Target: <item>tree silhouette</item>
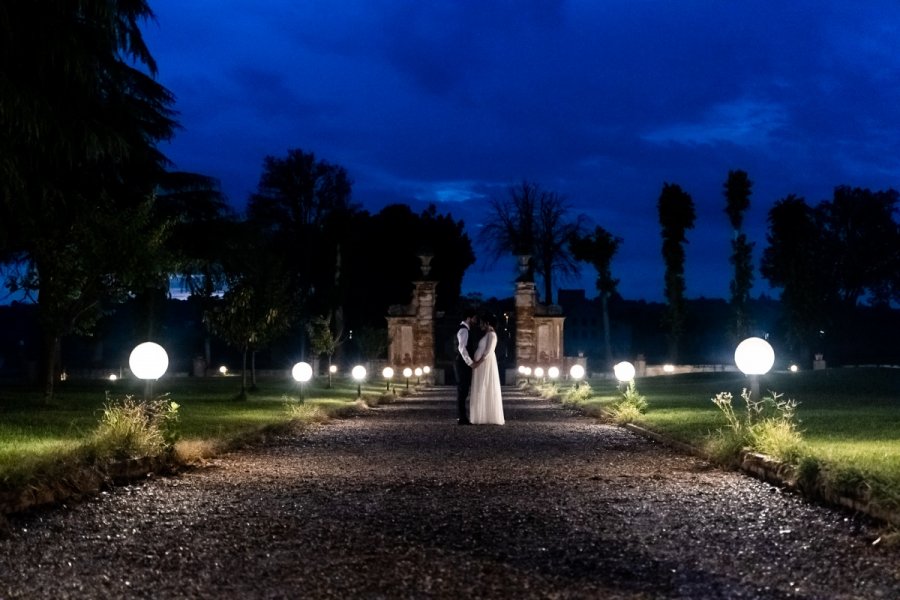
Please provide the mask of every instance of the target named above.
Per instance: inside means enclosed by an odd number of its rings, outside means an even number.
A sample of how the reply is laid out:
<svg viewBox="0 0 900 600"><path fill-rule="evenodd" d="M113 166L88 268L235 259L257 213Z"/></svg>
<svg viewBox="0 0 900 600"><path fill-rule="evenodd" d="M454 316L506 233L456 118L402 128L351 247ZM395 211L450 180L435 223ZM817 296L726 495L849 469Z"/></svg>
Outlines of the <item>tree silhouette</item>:
<svg viewBox="0 0 900 600"><path fill-rule="evenodd" d="M525 279L531 280L535 271L542 279L544 290L544 302L553 303L553 284L556 273L563 277L575 275L579 272L578 262L572 256L569 247L569 239L585 233L585 219L581 214L571 219L571 209L562 195L544 190L536 184L524 181L517 186L509 188L508 196L503 200L494 198L490 202L490 218L481 230L479 238L486 246L494 259L511 254L519 256L527 255L532 258Z"/></svg>
<svg viewBox="0 0 900 600"><path fill-rule="evenodd" d="M749 242L742 228L744 214L749 207L752 183L745 171L729 171L728 177L724 185L724 193L726 200L725 210L733 230L731 263L734 267L734 274L730 286L730 302L733 314L733 320L731 324L731 332L736 342L749 336L751 325L750 316L748 312L750 294L753 284L752 251L754 244Z"/></svg>
<svg viewBox="0 0 900 600"><path fill-rule="evenodd" d="M570 241L572 255L578 260L590 263L595 269L597 273L596 287L600 295L604 335L605 356L608 366L612 366L612 356L609 311L609 300L615 292L619 280L612 277L611 268L611 262L623 240L607 231L602 226L597 226L592 234L585 236L573 236Z"/></svg>
<svg viewBox="0 0 900 600"><path fill-rule="evenodd" d="M0 259L17 259L28 265L26 276L9 283L37 295L44 338L43 378L46 396L52 396L60 336L91 329L107 303L122 301L131 289L160 280L159 259L163 228L153 220L152 193L166 162L154 144L171 136L175 126L171 111L172 95L153 79L156 66L143 41L139 24L153 15L145 0L124 3L89 1L70 3L6 2L0 5L0 225Z"/></svg>
<svg viewBox="0 0 900 600"><path fill-rule="evenodd" d="M665 264L665 287L664 291L667 302L667 309L665 319L668 335L670 360L677 361L679 342L685 328L685 286L684 271L685 253L683 245L687 243L685 231L694 227L695 213L692 198L676 184L665 183L658 201L659 218L662 229L662 253Z"/></svg>

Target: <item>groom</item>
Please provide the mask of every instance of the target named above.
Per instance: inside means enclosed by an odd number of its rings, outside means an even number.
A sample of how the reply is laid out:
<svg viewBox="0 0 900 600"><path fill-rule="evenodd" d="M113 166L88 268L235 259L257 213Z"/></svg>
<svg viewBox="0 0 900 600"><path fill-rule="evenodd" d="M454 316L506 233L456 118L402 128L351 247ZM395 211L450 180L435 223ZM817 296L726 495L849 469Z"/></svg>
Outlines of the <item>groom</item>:
<svg viewBox="0 0 900 600"><path fill-rule="evenodd" d="M456 356L454 362L454 371L457 383L457 393L458 425L470 425L466 404L466 400L471 387L473 357L478 337L470 330L478 324L477 314L474 309L467 309L463 314L463 320L460 324L457 333Z"/></svg>

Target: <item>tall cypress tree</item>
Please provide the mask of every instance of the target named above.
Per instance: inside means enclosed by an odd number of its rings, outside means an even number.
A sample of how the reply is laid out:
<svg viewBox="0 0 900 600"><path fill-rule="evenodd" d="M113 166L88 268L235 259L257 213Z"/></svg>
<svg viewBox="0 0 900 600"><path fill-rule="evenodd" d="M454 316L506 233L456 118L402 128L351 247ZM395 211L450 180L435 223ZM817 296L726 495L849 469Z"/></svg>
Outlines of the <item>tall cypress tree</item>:
<svg viewBox="0 0 900 600"><path fill-rule="evenodd" d="M669 345L669 359L674 362L678 359L680 339L684 331L686 318L684 265L685 259L686 230L693 228L695 219L695 211L692 197L676 184L665 183L658 201L659 218L662 229L662 253L665 264L665 286L664 291L667 303L665 319Z"/></svg>
<svg viewBox="0 0 900 600"><path fill-rule="evenodd" d="M736 342L745 338L750 334L751 321L748 309L750 293L753 283L752 251L754 244L749 242L742 229L744 214L749 207L752 183L745 171L729 171L728 177L724 185L724 195L726 199L725 211L733 228L731 263L734 267L734 275L730 285L730 301L732 312L731 332Z"/></svg>

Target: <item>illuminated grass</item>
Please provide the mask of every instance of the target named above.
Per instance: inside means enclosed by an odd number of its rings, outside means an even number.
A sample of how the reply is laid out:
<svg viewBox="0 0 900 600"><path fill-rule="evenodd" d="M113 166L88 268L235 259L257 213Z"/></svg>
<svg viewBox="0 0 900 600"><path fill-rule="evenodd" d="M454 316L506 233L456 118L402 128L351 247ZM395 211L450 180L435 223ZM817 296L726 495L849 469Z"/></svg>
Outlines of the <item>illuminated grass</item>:
<svg viewBox="0 0 900 600"><path fill-rule="evenodd" d="M211 456L233 442L250 439L271 427L286 427L299 421L318 422L364 409L357 397L356 383L334 379L332 388L326 388L327 380L303 386L304 405L316 408L306 416L284 410L287 403L299 404L300 390L296 383L286 378L263 380L244 402L235 399L241 382L233 376L200 379L162 379L154 386L154 395L168 394L170 399L179 404L178 421L179 439L175 453L186 461ZM139 382L69 382L59 385L54 400L46 405L40 394L29 390L12 388L0 390L0 491L19 487L33 480L55 478L72 466L90 460L104 459L93 454L87 443L102 415L107 391L111 398L143 397L143 385ZM378 399L383 393L383 386L362 384L363 398Z"/></svg>
<svg viewBox="0 0 900 600"><path fill-rule="evenodd" d="M810 454L819 461L828 478L840 488L843 480L871 488L880 500L900 507L900 369L857 368L798 373L778 373L761 378L761 389L775 391L799 402L797 413L799 428ZM750 387L747 379L739 373L709 373L638 379L636 386L649 402L649 409L640 419L640 424L701 448L713 433L726 426L724 418L710 400L717 392L730 391L737 399L743 387ZM606 407L614 402L616 391L612 384L595 385L595 397Z"/></svg>

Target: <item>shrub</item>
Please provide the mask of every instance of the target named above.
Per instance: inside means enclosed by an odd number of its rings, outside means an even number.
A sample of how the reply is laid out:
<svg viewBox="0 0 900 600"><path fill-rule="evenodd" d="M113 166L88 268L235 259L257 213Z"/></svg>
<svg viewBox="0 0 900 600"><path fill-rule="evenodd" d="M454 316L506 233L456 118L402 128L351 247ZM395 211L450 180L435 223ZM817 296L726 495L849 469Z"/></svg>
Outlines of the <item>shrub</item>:
<svg viewBox="0 0 900 600"><path fill-rule="evenodd" d="M771 396L757 400L753 399L750 391L745 388L742 392L742 397L745 403L745 413L742 419L735 410L732 404L733 396L728 392L721 392L711 400L723 413L727 426L727 430L719 430L709 445L710 454L721 459L735 458L743 448L748 448L784 462L799 463L806 453L801 433L796 422L796 409L798 404L794 399L782 400L783 395L771 391Z"/></svg>
<svg viewBox="0 0 900 600"><path fill-rule="evenodd" d="M576 385L565 392L563 396L563 403L566 404L578 405L590 399L593 394L592 388L588 385Z"/></svg>
<svg viewBox="0 0 900 600"><path fill-rule="evenodd" d="M612 405L612 410L615 420L619 423L628 423L638 421L648 408L648 404L645 397L638 393L635 383L632 379L629 383L621 398Z"/></svg>
<svg viewBox="0 0 900 600"><path fill-rule="evenodd" d="M92 436L90 446L96 458L106 458L121 459L148 456L157 456L172 449L178 436L177 424L179 406L165 396L149 401L137 401L131 395L119 400L111 400L108 394L100 422Z"/></svg>

